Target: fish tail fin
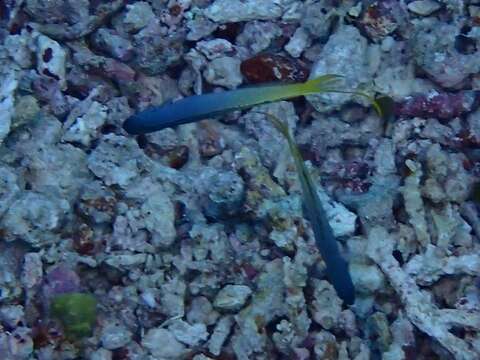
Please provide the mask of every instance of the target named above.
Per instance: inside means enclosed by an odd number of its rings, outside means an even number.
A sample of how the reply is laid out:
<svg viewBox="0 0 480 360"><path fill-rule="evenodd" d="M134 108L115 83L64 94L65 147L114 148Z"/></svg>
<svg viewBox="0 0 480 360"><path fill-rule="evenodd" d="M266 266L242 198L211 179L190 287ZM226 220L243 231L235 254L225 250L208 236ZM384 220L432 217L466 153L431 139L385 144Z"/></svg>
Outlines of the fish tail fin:
<svg viewBox="0 0 480 360"><path fill-rule="evenodd" d="M339 83L343 76L334 74L326 74L307 81L302 84L304 95L313 94L327 91L335 89Z"/></svg>

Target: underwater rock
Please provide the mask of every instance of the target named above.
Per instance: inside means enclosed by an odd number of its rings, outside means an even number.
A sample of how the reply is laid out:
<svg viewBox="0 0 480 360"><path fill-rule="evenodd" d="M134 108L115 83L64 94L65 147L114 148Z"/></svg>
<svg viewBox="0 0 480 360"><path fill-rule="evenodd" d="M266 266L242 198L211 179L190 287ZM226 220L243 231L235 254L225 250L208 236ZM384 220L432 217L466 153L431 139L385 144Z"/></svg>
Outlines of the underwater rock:
<svg viewBox="0 0 480 360"><path fill-rule="evenodd" d="M166 316L170 317L174 317L178 316L183 317L185 310L185 302L186 284L181 280L177 278L174 278L160 286L161 292L160 300L161 298L162 311Z"/></svg>
<svg viewBox="0 0 480 360"><path fill-rule="evenodd" d="M214 40L203 41L199 41L196 45L196 49L204 55L208 60L212 60L216 58L227 56L234 55L235 51L233 45L228 40L222 39L212 39Z"/></svg>
<svg viewBox="0 0 480 360"><path fill-rule="evenodd" d="M250 83L258 83L278 81L293 82L302 82L307 80L308 76L308 71L304 65L300 61L279 55L265 53L243 60L240 66L240 69L242 73Z"/></svg>
<svg viewBox="0 0 480 360"><path fill-rule="evenodd" d="M279 119L287 124L291 133L295 131L298 119L295 113L295 109L292 103L284 101L280 101L273 104L268 104L256 106L249 112L243 116L240 120L244 125L246 133L257 140L257 145L259 149L259 153L263 164L269 168L274 169L283 169L288 168L288 165L294 163L288 148L287 141L281 135L269 119L262 113L267 113L275 116ZM274 171L274 176L279 178L281 171Z"/></svg>
<svg viewBox="0 0 480 360"><path fill-rule="evenodd" d="M230 333L231 329L235 321L232 315L226 315L221 318L217 323L210 338L208 342L208 348L211 353L216 356L220 355L223 345Z"/></svg>
<svg viewBox="0 0 480 360"><path fill-rule="evenodd" d="M36 118L40 111L40 107L36 98L30 95L25 95L27 96L22 96L17 99L15 106L15 114L12 120L11 128L16 128L28 124Z"/></svg>
<svg viewBox="0 0 480 360"><path fill-rule="evenodd" d="M158 19L154 19L145 27L133 36L133 49L135 53L135 57L131 65L147 75L152 76L164 73L168 67L176 65L181 61L185 48L184 42L185 36L183 29L175 32L171 34L167 34L167 29L162 27Z"/></svg>
<svg viewBox="0 0 480 360"><path fill-rule="evenodd" d="M402 4L394 0L384 0L382 1L377 1L372 3L363 10L359 20L359 23L372 41L376 42L380 41L388 35L394 32L405 23L406 17L405 9L403 8Z"/></svg>
<svg viewBox="0 0 480 360"><path fill-rule="evenodd" d="M98 224L111 222L113 219L116 212L116 205L117 201L113 192L105 186L99 181L86 182L81 190L80 200L77 206L81 214L87 218L93 223Z"/></svg>
<svg viewBox="0 0 480 360"><path fill-rule="evenodd" d="M129 66L117 60L94 54L90 49L78 42L70 43L70 46L74 51L73 56L74 62L84 69L87 72L106 77L120 83L127 82L135 81L135 71Z"/></svg>
<svg viewBox="0 0 480 360"><path fill-rule="evenodd" d="M234 217L240 213L245 199L245 186L242 178L234 172L221 172L214 174L205 181L209 184L209 186L203 206L204 211L207 216L214 219L226 219Z"/></svg>
<svg viewBox="0 0 480 360"><path fill-rule="evenodd" d="M266 350L267 340L266 335L262 329L276 318L285 315L286 311L286 305L284 300L285 288L282 279L283 275L281 259L277 259L270 262L265 266L265 270L259 276L257 280L257 290L253 296L250 305L243 309L235 318L238 327L236 328L231 341L232 348L239 359L249 359L253 354L257 353L264 354Z"/></svg>
<svg viewBox="0 0 480 360"><path fill-rule="evenodd" d="M161 191L157 191L150 194L150 195L143 204L140 209L141 215L140 215L143 220L144 226L152 235L152 243L157 246L168 246L172 244L175 239L176 233L174 225L174 211L173 204L169 198L168 195Z"/></svg>
<svg viewBox="0 0 480 360"><path fill-rule="evenodd" d="M335 6L332 6L330 1L320 0L322 1L306 2L300 11L301 15L299 21L302 29L311 36L322 41L326 40L337 16Z"/></svg>
<svg viewBox="0 0 480 360"><path fill-rule="evenodd" d="M310 73L310 79L327 74L342 74L344 83L343 88L354 89L363 84L369 83L374 72L369 63L369 47L367 41L354 26L341 26L337 31L330 36L327 42L318 55ZM307 99L317 111L323 113L338 109L346 103L352 101L352 96L349 94L341 94L330 93L326 94L307 95Z"/></svg>
<svg viewBox="0 0 480 360"><path fill-rule="evenodd" d="M218 312L214 310L212 305L206 297L200 296L198 297L194 297L191 303L188 311L186 315L186 318L189 323L203 323L208 326L215 324L220 316Z"/></svg>
<svg viewBox="0 0 480 360"><path fill-rule="evenodd" d="M450 120L475 110L475 104L480 100L480 95L475 91L463 91L455 93L450 93L434 91L428 94L415 94L396 104L395 109L395 115L402 117L418 117L427 118L431 117L444 120Z"/></svg>
<svg viewBox="0 0 480 360"><path fill-rule="evenodd" d="M10 332L4 331L0 333L0 349L5 359L24 359L29 358L34 350L34 344L30 334L31 330L27 327L17 327L14 331Z"/></svg>
<svg viewBox="0 0 480 360"><path fill-rule="evenodd" d="M24 316L24 310L23 306L19 305L7 305L0 307L0 322L10 328L15 328L25 321Z"/></svg>
<svg viewBox="0 0 480 360"><path fill-rule="evenodd" d="M382 272L374 265L369 265L357 263L352 263L349 268L356 291L366 294L373 294L380 289L384 288L385 282L385 278Z"/></svg>
<svg viewBox="0 0 480 360"><path fill-rule="evenodd" d="M322 280L312 279L312 283L314 290L313 294L314 298L311 304L311 311L313 320L324 328L328 330L336 327L342 310L342 300L337 295L333 287L329 282Z"/></svg>
<svg viewBox="0 0 480 360"><path fill-rule="evenodd" d="M204 70L203 75L206 81L211 84L223 86L228 88L233 89L242 84L242 76L240 70L240 66L241 62L238 58L225 56L223 57L216 58L207 64L207 68Z"/></svg>
<svg viewBox="0 0 480 360"><path fill-rule="evenodd" d="M314 343L313 347L314 353L317 358L328 360L333 360L338 358L338 346L339 342L333 334L327 331L322 330L314 335L314 340L313 338Z"/></svg>
<svg viewBox="0 0 480 360"><path fill-rule="evenodd" d="M405 180L404 186L400 190L403 196L405 209L409 217L409 221L415 231L418 243L419 242L424 248L429 244L431 240L426 219L425 206L422 198L420 186L420 180L423 175L421 164L415 162L411 160L407 160L405 163L411 172L411 173Z"/></svg>
<svg viewBox="0 0 480 360"><path fill-rule="evenodd" d="M14 95L18 85L17 75L12 70L5 72L0 67L0 77L1 81L0 90L0 144L1 144L10 131L11 124L14 113Z"/></svg>
<svg viewBox="0 0 480 360"><path fill-rule="evenodd" d="M423 286L430 285L438 281L441 277L456 274L466 274L474 276L480 276L480 256L477 254L467 254L459 256L446 256L445 251L440 248L430 244L423 255L415 255L405 266L405 271L416 280L418 284Z"/></svg>
<svg viewBox="0 0 480 360"><path fill-rule="evenodd" d="M380 267L399 296L404 306L408 318L417 328L435 339L456 358L471 360L478 358L478 353L470 347L466 340L456 336L449 331L453 327L471 327L479 329L480 319L479 315L467 311L454 309L440 309L431 301L429 296L418 287L415 282L398 263L392 254L393 249L396 242L394 234L388 234L386 230L379 227L370 231L367 249L367 254Z"/></svg>
<svg viewBox="0 0 480 360"><path fill-rule="evenodd" d="M66 81L65 77L66 69L66 52L59 43L43 35L39 35L37 38L37 71L45 76L55 78L60 86L60 89L65 90L66 86Z"/></svg>
<svg viewBox="0 0 480 360"><path fill-rule="evenodd" d="M269 48L271 45L274 39L282 35L282 31L279 26L272 22L256 21L247 22L244 27L242 32L236 37L236 43L238 46L242 46L248 49L250 55L255 55Z"/></svg>
<svg viewBox="0 0 480 360"><path fill-rule="evenodd" d="M218 25L203 16L198 15L191 19L187 20L186 26L189 30L185 38L190 41L197 41L201 39L206 37L211 34L216 30L217 26Z"/></svg>
<svg viewBox="0 0 480 360"><path fill-rule="evenodd" d="M0 165L0 219L8 209L13 202L16 197L20 192L20 189L17 175L11 167Z"/></svg>
<svg viewBox="0 0 480 360"><path fill-rule="evenodd" d="M186 349L184 345L177 341L173 334L168 330L160 327L150 329L145 335L142 340L142 344L155 358L159 358L168 360L172 360L179 359L186 355Z"/></svg>
<svg viewBox="0 0 480 360"><path fill-rule="evenodd" d="M457 26L451 24L443 23L433 19L425 19L415 23L415 33L410 42L416 64L420 68L434 81L445 88L453 88L461 86L471 74L474 74L480 71L480 57L478 52L470 54L463 54L457 51L455 47L456 35L459 31Z"/></svg>
<svg viewBox="0 0 480 360"><path fill-rule="evenodd" d="M148 160L133 139L123 137L112 134L105 135L101 142L92 152L88 157L88 167L95 175L103 180L106 185L118 184L120 186L125 188L138 176L138 172L144 163Z"/></svg>
<svg viewBox="0 0 480 360"><path fill-rule="evenodd" d="M182 320L175 320L172 324L168 326L168 330L174 335L177 340L188 346L194 347L199 345L207 339L209 335L206 328L206 325L201 323L196 323L192 325Z"/></svg>
<svg viewBox="0 0 480 360"><path fill-rule="evenodd" d="M38 31L56 40L74 40L91 33L106 22L111 16L124 6L124 0L114 0L106 2L97 2L94 4L87 0L75 1L70 0L66 2L57 0L49 1L46 8L43 0L30 0L30 6L27 6L26 11L34 16L39 23L37 24L32 24Z"/></svg>
<svg viewBox="0 0 480 360"><path fill-rule="evenodd" d="M67 294L76 293L80 290L80 279L77 273L65 264L61 264L52 268L46 273L42 286L41 293L43 297L42 301L49 306L56 296Z"/></svg>
<svg viewBox="0 0 480 360"><path fill-rule="evenodd" d="M103 348L99 348L91 353L89 356L90 360L111 360L113 355L112 351Z"/></svg>
<svg viewBox="0 0 480 360"><path fill-rule="evenodd" d="M12 204L2 220L5 235L4 239L8 241L13 241L20 238L35 247L59 241L61 239L56 232L61 228L64 219L71 209L67 201L61 198L53 198L37 192L31 191L26 191Z"/></svg>
<svg viewBox="0 0 480 360"><path fill-rule="evenodd" d="M263 0L265 1L249 0L244 1L238 0L217 0L205 10L205 15L211 20L218 23L222 23L237 22L253 20L266 20L278 18L282 15L282 8L277 0Z"/></svg>
<svg viewBox="0 0 480 360"><path fill-rule="evenodd" d="M25 3L25 11L38 22L56 24L67 23L71 25L84 21L89 15L89 0L69 0L65 1L59 0L46 1L42 0L27 0Z"/></svg>
<svg viewBox="0 0 480 360"><path fill-rule="evenodd" d="M217 309L222 310L233 311L238 310L243 307L243 306L252 293L251 289L247 286L243 285L228 285L220 290L215 299L213 304Z"/></svg>
<svg viewBox="0 0 480 360"><path fill-rule="evenodd" d="M299 58L304 50L311 45L311 40L309 34L302 28L297 28L293 35L288 42L284 47L285 51L286 51L294 58Z"/></svg>
<svg viewBox="0 0 480 360"><path fill-rule="evenodd" d="M132 333L123 325L114 320L107 320L102 327L100 338L101 343L103 347L109 350L114 350L122 347L126 345L130 342L132 337Z"/></svg>
<svg viewBox="0 0 480 360"><path fill-rule="evenodd" d="M62 138L62 141L81 144L85 146L89 146L94 138L96 138L100 128L103 126L107 118L107 107L96 101L92 101L89 99L78 104L73 108L64 124L65 132ZM89 106L85 109L85 105Z"/></svg>
<svg viewBox="0 0 480 360"><path fill-rule="evenodd" d="M422 189L423 194L432 200L437 203L448 201L452 201L457 203L461 203L466 200L471 193L472 187L475 181L474 175L467 171L464 166L464 162L467 160L462 153L453 153L442 150L440 144L432 144L426 151L426 164L428 176Z"/></svg>
<svg viewBox="0 0 480 360"><path fill-rule="evenodd" d="M54 118L44 117L40 117L34 127L30 127L24 134L31 134L19 141L13 141L10 149L17 159L21 158L24 166L30 170L21 172L21 178L30 189L43 193L52 199L57 199L60 197L68 201L72 205L85 181L89 181L93 178L86 167L86 154L81 150L69 144L63 144L53 145L50 141L57 142L60 137L61 132L60 123ZM16 135L22 135L19 131Z"/></svg>
<svg viewBox="0 0 480 360"><path fill-rule="evenodd" d="M31 43L35 43L34 38L39 34L35 32L31 33L26 30L22 30L20 34L14 35L7 35L4 41L5 50L16 65L23 69L28 69L32 68L35 57L33 53L38 47Z"/></svg>
<svg viewBox="0 0 480 360"><path fill-rule="evenodd" d="M437 2L433 0L417 0L412 2L407 5L408 10L418 15L424 16L428 16L440 9L442 5Z"/></svg>
<svg viewBox="0 0 480 360"><path fill-rule="evenodd" d="M133 33L137 32L146 26L147 26L150 21L155 18L155 16L149 3L142 1L137 1L132 4L127 5L125 14L122 20L124 26L126 31Z"/></svg>
<svg viewBox="0 0 480 360"><path fill-rule="evenodd" d="M115 30L106 28L99 28L96 32L92 34L92 43L96 49L104 52L118 60L123 61L130 61L133 57L134 51L133 46L130 40L123 37L117 32Z"/></svg>
<svg viewBox="0 0 480 360"><path fill-rule="evenodd" d="M198 141L198 150L201 157L206 158L211 158L222 153L226 147L225 142L219 131L215 127L205 123L200 126L197 133Z"/></svg>
<svg viewBox="0 0 480 360"><path fill-rule="evenodd" d="M381 352L385 352L389 347L392 342L392 335L390 331L389 324L386 314L378 311L373 314L369 316L366 322L367 334L366 334L369 338L374 339L373 341L375 345Z"/></svg>
<svg viewBox="0 0 480 360"><path fill-rule="evenodd" d="M43 265L41 255L38 253L26 253L24 256L24 260L22 269L21 278L22 285L24 286L27 291L33 288L41 283L43 275Z"/></svg>
<svg viewBox="0 0 480 360"><path fill-rule="evenodd" d="M42 34L37 37L37 71L45 76L53 78L58 81L61 90L65 90L66 86L65 71L66 73L65 65L67 54L65 50L61 47L59 43Z"/></svg>

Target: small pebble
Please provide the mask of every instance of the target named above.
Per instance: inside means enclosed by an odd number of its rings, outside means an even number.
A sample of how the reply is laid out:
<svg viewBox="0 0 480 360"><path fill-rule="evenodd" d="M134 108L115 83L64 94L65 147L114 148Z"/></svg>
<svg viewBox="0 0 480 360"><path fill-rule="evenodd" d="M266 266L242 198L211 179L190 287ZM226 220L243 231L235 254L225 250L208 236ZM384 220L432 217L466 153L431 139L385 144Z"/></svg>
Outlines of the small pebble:
<svg viewBox="0 0 480 360"><path fill-rule="evenodd" d="M161 359L180 359L184 355L186 351L185 346L176 340L173 334L169 331L165 329L161 328L151 328L142 339L142 344L145 348L149 350L152 355L156 358Z"/></svg>
<svg viewBox="0 0 480 360"><path fill-rule="evenodd" d="M101 338L101 340L103 347L109 350L112 350L120 348L128 344L131 340L132 334L126 327L118 323L112 322L103 327Z"/></svg>
<svg viewBox="0 0 480 360"><path fill-rule="evenodd" d="M441 5L435 1L431 0L417 0L419 1L414 1L408 4L407 6L408 10L418 15L425 16L431 15L434 12L441 8Z"/></svg>
<svg viewBox="0 0 480 360"><path fill-rule="evenodd" d="M248 286L242 285L227 285L218 293L214 301L214 307L220 310L228 310L232 311L237 310L243 307L252 292Z"/></svg>

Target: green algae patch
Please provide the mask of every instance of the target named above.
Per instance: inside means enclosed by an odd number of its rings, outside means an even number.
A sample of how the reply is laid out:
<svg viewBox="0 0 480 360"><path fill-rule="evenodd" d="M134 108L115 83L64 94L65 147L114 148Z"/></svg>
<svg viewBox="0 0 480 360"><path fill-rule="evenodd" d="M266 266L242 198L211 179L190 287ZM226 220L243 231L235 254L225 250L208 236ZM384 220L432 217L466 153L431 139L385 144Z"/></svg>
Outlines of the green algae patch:
<svg viewBox="0 0 480 360"><path fill-rule="evenodd" d="M52 315L60 321L64 328L66 337L73 340L77 340L84 337L90 336L96 321L96 300L92 295L83 293L70 293L56 296L53 300L50 308Z"/></svg>

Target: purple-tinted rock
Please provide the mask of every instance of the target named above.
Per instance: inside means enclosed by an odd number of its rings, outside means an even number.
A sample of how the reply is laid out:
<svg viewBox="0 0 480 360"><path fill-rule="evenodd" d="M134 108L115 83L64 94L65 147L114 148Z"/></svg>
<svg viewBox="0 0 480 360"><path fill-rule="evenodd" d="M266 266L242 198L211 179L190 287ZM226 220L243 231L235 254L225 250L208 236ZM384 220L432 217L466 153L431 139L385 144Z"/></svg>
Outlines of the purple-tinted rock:
<svg viewBox="0 0 480 360"><path fill-rule="evenodd" d="M430 117L445 120L449 120L474 110L480 98L479 92L473 91L464 91L456 93L440 93L436 92L429 94L420 94L408 97L406 100L396 105L395 112L397 116L406 117L421 117L425 118Z"/></svg>
<svg viewBox="0 0 480 360"><path fill-rule="evenodd" d="M46 275L42 289L43 296L46 304L48 304L50 300L57 295L71 293L80 291L80 279L78 275L71 269L65 264L61 264L54 268L49 271Z"/></svg>
<svg viewBox="0 0 480 360"><path fill-rule="evenodd" d="M131 42L127 39L122 37L114 30L105 28L101 28L93 34L92 38L92 42L95 47L99 50L104 52L113 57L121 61L127 61L131 60L134 54L134 50Z"/></svg>
<svg viewBox="0 0 480 360"><path fill-rule="evenodd" d="M171 34L167 34L166 28L162 28L157 20L151 22L134 36L133 44L136 57L135 56L134 66L149 75L154 75L163 73L168 67L179 62L184 52L184 47L183 43L185 36L181 30Z"/></svg>
<svg viewBox="0 0 480 360"><path fill-rule="evenodd" d="M323 39L327 38L333 23L337 15L335 7L324 1L319 1L317 2L306 2L303 8L300 22L302 27L307 33L315 38Z"/></svg>
<svg viewBox="0 0 480 360"><path fill-rule="evenodd" d="M45 76L40 76L33 81L32 86L35 91L35 94L39 99L48 103L53 114L58 117L62 117L66 115L71 109L73 105L65 95L61 92L59 84L55 79L49 78Z"/></svg>
<svg viewBox="0 0 480 360"><path fill-rule="evenodd" d="M53 1L35 0L30 0L31 6L25 10L37 18L38 24L32 24L42 33L56 40L73 40L89 34L93 32L124 5L124 0L100 1L93 1L83 0L75 2L71 0L67 1L51 0ZM75 9L73 11L68 11L69 6ZM44 3L49 4L46 7Z"/></svg>
<svg viewBox="0 0 480 360"><path fill-rule="evenodd" d="M283 56L270 54L261 54L245 60L241 63L240 68L243 76L245 76L250 83L257 83L278 81L295 82L304 82L308 77L308 71L304 64L298 60Z"/></svg>
<svg viewBox="0 0 480 360"><path fill-rule="evenodd" d="M410 45L413 51L413 57L418 68L426 74L434 81L440 85L447 88L455 88L462 87L467 81L469 76L480 72L480 53L477 49L469 50L458 47L458 35L460 31L459 27L454 25L429 18L415 24L415 29L414 34L411 38Z"/></svg>
<svg viewBox="0 0 480 360"><path fill-rule="evenodd" d="M113 97L117 95L118 91L112 84L109 80L102 77L94 74L90 74L82 70L80 66L76 66L72 64L72 66L66 77L67 83L67 90L64 92L69 95L76 98L83 99L87 97L94 89L100 87L108 92L109 97Z"/></svg>
<svg viewBox="0 0 480 360"><path fill-rule="evenodd" d="M96 55L87 48L79 43L71 44L71 47L75 50L73 57L74 61L88 72L97 75L103 76L118 82L133 82L135 78L135 71L127 65L113 59Z"/></svg>
<svg viewBox="0 0 480 360"><path fill-rule="evenodd" d="M25 6L25 11L37 21L43 23L50 23L54 24L67 23L71 25L84 21L89 15L89 0L51 0L47 1L43 0L27 0Z"/></svg>

